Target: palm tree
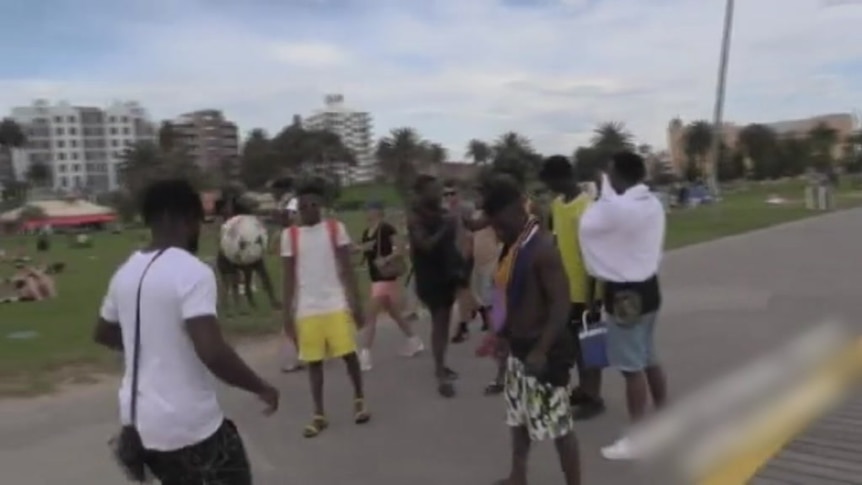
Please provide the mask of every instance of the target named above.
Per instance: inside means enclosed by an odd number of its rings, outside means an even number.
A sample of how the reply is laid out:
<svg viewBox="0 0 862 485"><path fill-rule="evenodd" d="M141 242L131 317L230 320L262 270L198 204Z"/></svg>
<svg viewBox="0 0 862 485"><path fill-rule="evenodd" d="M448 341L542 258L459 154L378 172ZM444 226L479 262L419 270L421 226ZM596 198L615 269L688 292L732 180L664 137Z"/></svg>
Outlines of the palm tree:
<svg viewBox="0 0 862 485"><path fill-rule="evenodd" d="M572 155L572 159L574 164L575 174L578 180L583 181L596 181L600 170L604 168L606 160L598 150L590 145L585 147L578 147Z"/></svg>
<svg viewBox="0 0 862 485"><path fill-rule="evenodd" d="M168 153L172 152L177 147L178 135L173 124L169 121L163 121L159 128L157 137L158 141L158 146L163 152Z"/></svg>
<svg viewBox="0 0 862 485"><path fill-rule="evenodd" d="M26 143L26 137L20 125L10 118L4 118L0 123L0 185L7 184L15 180L14 166L11 153L12 149L23 147Z"/></svg>
<svg viewBox="0 0 862 485"><path fill-rule="evenodd" d="M404 127L392 130L388 136L381 139L378 143L376 150L376 155L382 172L389 180L394 182L404 196L417 170L416 165L422 161L425 154L425 143L413 128Z"/></svg>
<svg viewBox="0 0 862 485"><path fill-rule="evenodd" d="M818 164L823 166L830 165L833 160L833 151L839 140L838 131L826 124L821 122L809 131L808 136L812 150L812 154Z"/></svg>
<svg viewBox="0 0 862 485"><path fill-rule="evenodd" d="M275 179L279 174L280 168L278 162L278 156L273 147L270 139L265 131L261 129L253 129L244 142L241 150L240 177L244 184L251 189L259 189L263 187L271 180Z"/></svg>
<svg viewBox="0 0 862 485"><path fill-rule="evenodd" d="M688 158L687 163L686 172L689 177L694 176L696 178L704 173L706 166L706 159L709 153L712 143L714 135L712 125L703 119L692 123L687 127L684 133L684 150Z"/></svg>
<svg viewBox="0 0 862 485"><path fill-rule="evenodd" d="M41 186L50 185L52 175L50 166L43 163L34 163L30 165L26 175L27 180L35 186Z"/></svg>
<svg viewBox="0 0 862 485"><path fill-rule="evenodd" d="M514 155L522 155L535 153L530 140L524 136L515 132L507 132L500 136L495 142L492 149L495 156Z"/></svg>
<svg viewBox="0 0 862 485"><path fill-rule="evenodd" d="M438 143L429 143L425 148L426 153L425 156L429 164L434 165L438 165L446 162L448 157L448 153L445 147Z"/></svg>
<svg viewBox="0 0 862 485"><path fill-rule="evenodd" d="M604 122L595 128L591 141L594 148L604 155L608 156L614 153L625 150L632 150L634 147L632 134L627 129L623 123L619 122Z"/></svg>
<svg viewBox="0 0 862 485"><path fill-rule="evenodd" d="M738 140L739 146L746 159L747 167L757 179L776 177L780 171L777 157L778 137L775 131L767 126L759 124L749 124L739 132Z"/></svg>
<svg viewBox="0 0 862 485"><path fill-rule="evenodd" d="M541 157L534 149L530 140L526 137L515 132L507 132L500 136L491 147L493 155L493 166L495 170L506 172L520 180L525 181L530 173L538 171L541 161Z"/></svg>
<svg viewBox="0 0 862 485"><path fill-rule="evenodd" d="M481 165L487 164L492 159L493 152L488 143L478 139L473 139L468 143L467 152L467 156L473 158L474 162Z"/></svg>

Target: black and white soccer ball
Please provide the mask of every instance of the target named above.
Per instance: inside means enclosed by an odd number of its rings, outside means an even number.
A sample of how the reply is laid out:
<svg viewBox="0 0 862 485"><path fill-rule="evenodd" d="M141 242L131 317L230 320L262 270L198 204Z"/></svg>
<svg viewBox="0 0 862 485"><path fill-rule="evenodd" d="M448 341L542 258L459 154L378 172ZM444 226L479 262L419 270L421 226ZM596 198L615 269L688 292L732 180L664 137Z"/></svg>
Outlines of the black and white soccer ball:
<svg viewBox="0 0 862 485"><path fill-rule="evenodd" d="M233 217L224 223L221 229L220 247L225 257L234 264L247 265L256 263L264 258L268 245L268 233L264 224L256 217L252 215L239 215Z"/></svg>

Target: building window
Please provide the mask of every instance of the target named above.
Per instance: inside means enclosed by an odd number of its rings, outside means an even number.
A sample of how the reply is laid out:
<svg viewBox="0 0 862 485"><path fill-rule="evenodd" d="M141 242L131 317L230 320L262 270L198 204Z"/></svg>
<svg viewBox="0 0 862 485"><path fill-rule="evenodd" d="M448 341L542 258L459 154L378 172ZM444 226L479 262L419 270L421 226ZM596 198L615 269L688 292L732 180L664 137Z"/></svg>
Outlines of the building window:
<svg viewBox="0 0 862 485"><path fill-rule="evenodd" d="M118 141L116 140L111 140L111 146L113 147L117 147L118 145Z"/></svg>
<svg viewBox="0 0 862 485"><path fill-rule="evenodd" d="M69 129L69 134L72 135L77 135L77 131L76 128L73 127Z"/></svg>
<svg viewBox="0 0 862 485"><path fill-rule="evenodd" d="M66 159L65 155L66 154L61 152L57 154L57 159L60 160L64 160Z"/></svg>
<svg viewBox="0 0 862 485"><path fill-rule="evenodd" d="M54 122L57 123L62 123L62 117L58 116L55 116L54 118Z"/></svg>
<svg viewBox="0 0 862 485"><path fill-rule="evenodd" d="M73 172L80 172L80 164L74 164L73 167Z"/></svg>
<svg viewBox="0 0 862 485"><path fill-rule="evenodd" d="M65 143L63 140L59 140L56 142L56 146L59 148L63 148L65 147Z"/></svg>
<svg viewBox="0 0 862 485"><path fill-rule="evenodd" d="M65 165L59 165L59 172L61 173L65 173L67 168L67 166Z"/></svg>
<svg viewBox="0 0 862 485"><path fill-rule="evenodd" d="M114 116L110 116L109 119L109 123L115 123L116 121L116 117Z"/></svg>
<svg viewBox="0 0 862 485"><path fill-rule="evenodd" d="M60 180L60 186L65 188L66 187L67 187L68 182L66 177L61 177Z"/></svg>
<svg viewBox="0 0 862 485"><path fill-rule="evenodd" d="M56 128L55 130L55 134L58 135L63 135L64 133L64 129L62 128Z"/></svg>
<svg viewBox="0 0 862 485"><path fill-rule="evenodd" d="M129 135L130 133L130 129L127 127L123 127L122 129L122 133L125 135Z"/></svg>
<svg viewBox="0 0 862 485"><path fill-rule="evenodd" d="M124 123L127 123L129 120L127 116L123 116L121 121Z"/></svg>
<svg viewBox="0 0 862 485"><path fill-rule="evenodd" d="M67 119L67 121L71 123L75 123L76 121L75 117L73 116L68 116Z"/></svg>
<svg viewBox="0 0 862 485"><path fill-rule="evenodd" d="M112 135L116 135L117 133L117 128L113 127L111 127L110 130L110 134Z"/></svg>
<svg viewBox="0 0 862 485"><path fill-rule="evenodd" d="M71 155L71 159L73 160L77 160L79 157L78 153L72 153Z"/></svg>
<svg viewBox="0 0 862 485"><path fill-rule="evenodd" d="M70 140L70 146L74 148L76 148L78 145L76 140Z"/></svg>

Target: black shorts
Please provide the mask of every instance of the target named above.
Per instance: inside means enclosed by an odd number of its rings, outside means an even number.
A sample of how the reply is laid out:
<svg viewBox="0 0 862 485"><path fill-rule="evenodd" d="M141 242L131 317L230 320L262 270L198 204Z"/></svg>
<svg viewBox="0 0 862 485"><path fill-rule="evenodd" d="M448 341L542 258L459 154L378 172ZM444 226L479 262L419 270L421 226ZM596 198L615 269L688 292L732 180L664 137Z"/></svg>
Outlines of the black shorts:
<svg viewBox="0 0 862 485"><path fill-rule="evenodd" d="M219 274L226 275L230 275L238 273L238 266L227 259L225 255L220 251L217 256L216 265Z"/></svg>
<svg viewBox="0 0 862 485"><path fill-rule="evenodd" d="M455 302L458 288L453 282L445 280L441 278L424 278L419 275L415 275L415 287L416 295L423 305L427 307L432 312L444 309L451 309Z"/></svg>
<svg viewBox="0 0 862 485"><path fill-rule="evenodd" d="M234 423L226 419L213 435L198 443L178 450L166 452L158 451L148 451L146 461L148 467L155 477L164 485L218 484L223 485L252 485L251 469L242 440Z"/></svg>

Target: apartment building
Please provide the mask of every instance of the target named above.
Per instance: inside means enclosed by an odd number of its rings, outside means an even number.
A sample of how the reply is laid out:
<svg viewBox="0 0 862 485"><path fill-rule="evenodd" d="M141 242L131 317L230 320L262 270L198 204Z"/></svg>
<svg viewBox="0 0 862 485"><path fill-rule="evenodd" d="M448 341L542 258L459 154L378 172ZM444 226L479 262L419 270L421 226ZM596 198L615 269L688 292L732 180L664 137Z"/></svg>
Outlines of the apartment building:
<svg viewBox="0 0 862 485"><path fill-rule="evenodd" d="M810 131L819 125L823 124L835 130L839 140L843 140L852 135L858 127L854 115L847 113L838 113L815 116L808 118L771 122L762 124L774 130L779 137L807 137ZM677 173L681 173L687 161L685 150L686 125L678 117L669 122L668 131L668 143L671 164ZM723 124L721 132L724 144L729 147L736 147L739 141L739 135L745 125L729 122ZM843 148L839 142L833 149L833 156L839 157Z"/></svg>
<svg viewBox="0 0 862 485"><path fill-rule="evenodd" d="M345 106L343 94L329 94L324 97L324 108L315 112L302 121L302 125L305 129L314 130L326 130L339 135L344 145L354 153L357 162L356 166L348 166L342 163L337 170L344 173L342 179L348 183L355 183L373 180L376 174L376 163L374 153L373 124L371 115L367 112L352 110Z"/></svg>
<svg viewBox="0 0 862 485"><path fill-rule="evenodd" d="M178 148L185 151L194 161L205 172L228 178L237 176L239 168L239 155L240 145L238 128L236 124L227 120L221 111L212 109L206 109L180 115L172 123L175 140Z"/></svg>
<svg viewBox="0 0 862 485"><path fill-rule="evenodd" d="M25 147L13 151L13 165L17 179L25 179L31 164L45 164L51 169L53 189L66 191L87 190L98 193L115 190L120 186L119 168L124 161L124 152L138 142L155 140L156 130L147 113L138 103L131 101L123 102L117 101L105 108L74 106L66 102L52 104L45 100L36 100L29 106L12 108L11 118L21 126L27 137L27 143Z"/></svg>

